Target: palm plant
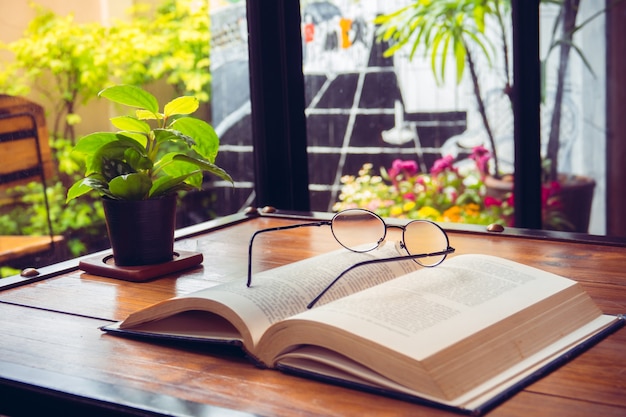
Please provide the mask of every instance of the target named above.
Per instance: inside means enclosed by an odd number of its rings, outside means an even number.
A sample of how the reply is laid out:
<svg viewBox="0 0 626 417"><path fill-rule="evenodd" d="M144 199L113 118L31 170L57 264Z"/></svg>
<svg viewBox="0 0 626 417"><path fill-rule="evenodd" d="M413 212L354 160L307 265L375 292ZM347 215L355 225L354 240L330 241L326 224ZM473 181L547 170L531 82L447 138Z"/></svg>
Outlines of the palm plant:
<svg viewBox="0 0 626 417"><path fill-rule="evenodd" d="M491 65L495 47L499 47L503 63L500 77L503 81L502 91L512 104L513 83L510 76L510 56L507 45L508 31L505 17L510 10L510 0L439 0L435 1L417 1L394 12L377 17L376 22L381 25L378 34L378 40L390 41L391 45L385 54L391 56L406 45L410 46L410 59L414 58L421 46L425 58L430 60L433 74L438 82L442 82L450 49L456 66L457 84L462 79L466 66L469 70L478 110L491 145L495 175L499 174L498 159L495 141L487 114L476 67L477 54L482 53ZM543 4L559 5L559 13L553 24L549 46L546 55L541 59L542 77L542 101L546 103L546 76L548 59L552 53L558 53L559 62L557 71L556 86L545 159L549 162L549 181L556 181L558 169L557 162L561 136L562 106L565 90L565 84L571 52L575 51L589 71L593 72L592 67L578 46L573 42L574 34L607 10L601 9L580 23L576 23L581 0L544 0ZM486 33L486 22L494 22L499 46L493 45Z"/></svg>
<svg viewBox="0 0 626 417"><path fill-rule="evenodd" d="M411 61L422 46L425 59L430 59L432 71L438 83L443 82L449 51L453 52L456 69L456 83L461 81L467 64L469 70L478 109L492 149L495 174L500 174L494 136L486 111L485 102L477 71L475 54L482 53L491 65L495 47L486 33L486 22L491 18L496 22L500 37L501 55L504 61L502 77L504 81L503 91L511 101L512 85L510 76L509 53L507 43L507 27L504 19L510 7L510 0L439 0L435 1L417 1L394 12L377 17L375 22L380 25L377 39L390 42L391 46L385 52L385 56L391 56L406 45L410 46L410 57Z"/></svg>

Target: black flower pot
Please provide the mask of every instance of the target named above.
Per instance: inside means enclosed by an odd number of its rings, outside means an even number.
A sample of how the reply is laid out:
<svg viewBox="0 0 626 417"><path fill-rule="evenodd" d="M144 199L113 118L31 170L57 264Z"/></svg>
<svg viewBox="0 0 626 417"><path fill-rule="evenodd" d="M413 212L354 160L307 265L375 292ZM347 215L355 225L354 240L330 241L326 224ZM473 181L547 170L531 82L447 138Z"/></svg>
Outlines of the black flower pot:
<svg viewBox="0 0 626 417"><path fill-rule="evenodd" d="M115 264L119 266L132 266L149 265L171 261L173 257L176 205L176 195L170 195L163 198L133 201L108 199L104 198L103 203L106 219L108 233L113 253Z"/></svg>

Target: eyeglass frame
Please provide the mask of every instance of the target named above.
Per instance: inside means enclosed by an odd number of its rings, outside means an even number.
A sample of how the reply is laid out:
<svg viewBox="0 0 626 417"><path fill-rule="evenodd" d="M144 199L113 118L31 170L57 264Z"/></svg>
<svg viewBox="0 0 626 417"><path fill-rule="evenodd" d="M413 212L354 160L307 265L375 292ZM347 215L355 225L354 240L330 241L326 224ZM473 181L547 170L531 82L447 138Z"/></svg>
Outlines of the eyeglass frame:
<svg viewBox="0 0 626 417"><path fill-rule="evenodd" d="M455 249L449 245L449 239L447 234L443 228L437 224L429 220L420 219L413 220L403 225L395 225L387 224L381 216L369 210L356 208L341 211L335 214L331 220L327 220L261 229L254 232L250 239L248 253L247 281L246 286L250 288L252 277L252 249L254 240L259 234L272 231L277 231L293 229L303 227L310 227L331 226L331 231L336 241L343 247L353 252L360 253L366 253L377 249L385 240L388 228L396 228L402 230L402 239L399 243L402 248L406 251L408 255L386 258L380 258L357 262L343 271L332 281L307 305L307 309L312 308L326 293L341 278L349 272L358 267L371 264L399 261L412 259L421 266L428 268L436 267L442 263L448 255L455 252ZM359 251L344 245L336 236L332 229L332 225L335 218L345 212L352 211L362 211L379 219L384 226L384 232L382 237L376 242L376 246L370 249ZM404 234L408 226L415 222L425 222L435 226L440 230L445 237L447 246L445 250L430 253L410 254L404 242ZM417 259L431 256L443 256L436 264L426 265L417 262Z"/></svg>

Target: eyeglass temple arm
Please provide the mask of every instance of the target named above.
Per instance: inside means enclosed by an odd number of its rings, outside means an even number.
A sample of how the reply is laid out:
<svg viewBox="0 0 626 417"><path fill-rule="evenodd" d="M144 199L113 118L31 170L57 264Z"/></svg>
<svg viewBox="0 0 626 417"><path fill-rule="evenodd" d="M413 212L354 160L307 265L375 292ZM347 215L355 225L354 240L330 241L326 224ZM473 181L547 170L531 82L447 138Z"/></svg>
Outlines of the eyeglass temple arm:
<svg viewBox="0 0 626 417"><path fill-rule="evenodd" d="M402 256L387 258L372 259L356 263L342 272L327 286L307 305L307 309L311 309L323 296L339 279L352 270L358 267L371 264L399 261L410 259L415 259L433 256L438 256L447 255L453 253L456 249L449 247L442 251L430 253Z"/></svg>
<svg viewBox="0 0 626 417"><path fill-rule="evenodd" d="M252 234L249 244L248 257L247 284L247 287L250 287L251 283L252 273L252 252L253 242L256 236L262 233L273 231L277 231L297 228L301 227L314 226L318 226L331 225L331 221L321 221L319 222L298 224L285 226L280 226L272 228L269 228L258 230Z"/></svg>

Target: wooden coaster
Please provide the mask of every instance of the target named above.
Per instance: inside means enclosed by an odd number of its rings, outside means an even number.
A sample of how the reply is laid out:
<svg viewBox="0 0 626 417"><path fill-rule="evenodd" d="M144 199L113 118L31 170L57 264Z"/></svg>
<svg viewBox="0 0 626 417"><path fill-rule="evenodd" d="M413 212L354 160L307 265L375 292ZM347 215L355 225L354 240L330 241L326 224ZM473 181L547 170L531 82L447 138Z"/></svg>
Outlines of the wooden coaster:
<svg viewBox="0 0 626 417"><path fill-rule="evenodd" d="M84 271L91 274L135 282L144 282L162 276L190 268L203 262L203 257L202 253L186 251L176 250L172 261L158 264L137 266L117 266L114 261L112 253L96 256L79 261L79 268Z"/></svg>

